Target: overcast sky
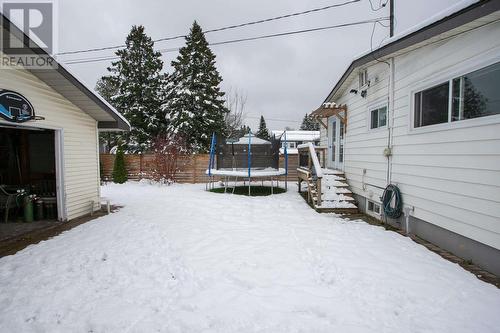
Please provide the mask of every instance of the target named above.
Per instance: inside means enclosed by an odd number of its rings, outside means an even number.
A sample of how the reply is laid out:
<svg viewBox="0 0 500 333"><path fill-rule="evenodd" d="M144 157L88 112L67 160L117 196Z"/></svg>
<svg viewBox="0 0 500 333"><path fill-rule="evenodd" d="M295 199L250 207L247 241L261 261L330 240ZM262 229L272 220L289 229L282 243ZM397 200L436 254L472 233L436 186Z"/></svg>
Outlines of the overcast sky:
<svg viewBox="0 0 500 333"><path fill-rule="evenodd" d="M217 66L224 80L223 90L236 89L247 95L246 122L255 130L261 113L266 118L269 129L281 129L287 126L298 129L303 115L319 106L355 56L370 48L370 37L373 25L367 24L338 29L211 47L217 57ZM197 20L204 30L277 16L343 2L347 0L265 0L240 1L232 0L186 0L180 1L160 0L59 0L59 52L123 44L132 25L144 25L147 34L154 39L187 33L193 21ZM369 0L362 0L358 3L297 17L221 32L207 34L208 42L214 42L253 36L334 25L387 16L389 12L388 6L376 12L371 11ZM459 1L457 0L395 0L396 34ZM101 76L106 74L110 61L67 65L70 69L92 87ZM61 61L114 55L112 50L98 52L61 56ZM378 45L388 34L388 29L377 25L375 34L374 45ZM158 42L155 48L160 49L182 46L184 40ZM165 70L170 72L170 62L178 53L164 53ZM380 0L372 0L376 7Z"/></svg>

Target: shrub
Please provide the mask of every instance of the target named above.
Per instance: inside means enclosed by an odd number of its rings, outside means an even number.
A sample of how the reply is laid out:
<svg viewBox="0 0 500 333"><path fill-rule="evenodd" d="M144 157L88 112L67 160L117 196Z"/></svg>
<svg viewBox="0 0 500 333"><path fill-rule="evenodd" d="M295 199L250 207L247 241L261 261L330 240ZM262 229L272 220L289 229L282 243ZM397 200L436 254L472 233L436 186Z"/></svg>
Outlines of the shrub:
<svg viewBox="0 0 500 333"><path fill-rule="evenodd" d="M118 148L115 159L114 164L112 176L113 180L114 183L118 183L121 184L125 183L128 179L128 174L125 166L125 162L124 153L122 149Z"/></svg>
<svg viewBox="0 0 500 333"><path fill-rule="evenodd" d="M151 179L162 184L170 184L174 182L175 175L178 170L177 161L180 156L188 153L186 146L186 141L182 136L175 134L167 133L158 135L152 142L152 149L154 156L154 168L149 175Z"/></svg>

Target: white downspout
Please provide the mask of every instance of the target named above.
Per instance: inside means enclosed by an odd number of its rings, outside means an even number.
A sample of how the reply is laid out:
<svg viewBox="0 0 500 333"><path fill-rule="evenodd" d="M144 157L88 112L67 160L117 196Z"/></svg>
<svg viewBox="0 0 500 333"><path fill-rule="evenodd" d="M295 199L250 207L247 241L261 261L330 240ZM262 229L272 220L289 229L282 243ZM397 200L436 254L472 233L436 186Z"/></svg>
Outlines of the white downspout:
<svg viewBox="0 0 500 333"><path fill-rule="evenodd" d="M392 162L393 140L394 136L393 135L394 124L395 104L395 67L394 56L389 59L390 68L389 79L389 94L388 127L388 152L387 156L388 160L388 168L387 183L391 185L392 179Z"/></svg>

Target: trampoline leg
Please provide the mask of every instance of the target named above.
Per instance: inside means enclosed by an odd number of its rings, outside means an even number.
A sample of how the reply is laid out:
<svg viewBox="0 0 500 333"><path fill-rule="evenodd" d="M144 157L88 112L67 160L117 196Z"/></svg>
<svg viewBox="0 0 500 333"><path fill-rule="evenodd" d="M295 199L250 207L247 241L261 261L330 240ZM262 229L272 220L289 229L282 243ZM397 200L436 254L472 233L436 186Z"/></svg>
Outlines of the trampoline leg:
<svg viewBox="0 0 500 333"><path fill-rule="evenodd" d="M272 176L271 179L271 195L275 194L273 193L274 191L273 190L274 182Z"/></svg>
<svg viewBox="0 0 500 333"><path fill-rule="evenodd" d="M251 196L251 178L249 178L248 183L248 195Z"/></svg>
<svg viewBox="0 0 500 333"><path fill-rule="evenodd" d="M227 191L227 175L224 179L224 193L228 192Z"/></svg>

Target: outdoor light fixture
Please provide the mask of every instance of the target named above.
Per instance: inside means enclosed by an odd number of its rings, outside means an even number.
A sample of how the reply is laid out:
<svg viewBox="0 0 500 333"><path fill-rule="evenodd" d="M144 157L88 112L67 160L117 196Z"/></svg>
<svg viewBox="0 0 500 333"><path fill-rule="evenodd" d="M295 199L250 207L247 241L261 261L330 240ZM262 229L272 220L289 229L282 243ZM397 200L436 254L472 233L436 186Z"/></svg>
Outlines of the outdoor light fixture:
<svg viewBox="0 0 500 333"><path fill-rule="evenodd" d="M355 89L351 89L350 92L350 93L357 94L358 92L359 91Z"/></svg>
<svg viewBox="0 0 500 333"><path fill-rule="evenodd" d="M365 98L367 94L367 90L362 90L360 94L362 98Z"/></svg>

